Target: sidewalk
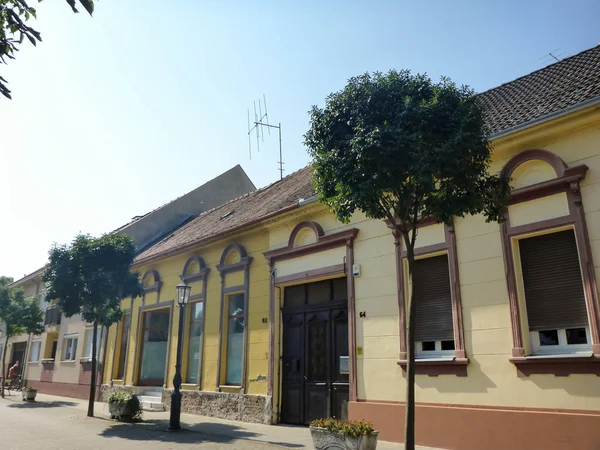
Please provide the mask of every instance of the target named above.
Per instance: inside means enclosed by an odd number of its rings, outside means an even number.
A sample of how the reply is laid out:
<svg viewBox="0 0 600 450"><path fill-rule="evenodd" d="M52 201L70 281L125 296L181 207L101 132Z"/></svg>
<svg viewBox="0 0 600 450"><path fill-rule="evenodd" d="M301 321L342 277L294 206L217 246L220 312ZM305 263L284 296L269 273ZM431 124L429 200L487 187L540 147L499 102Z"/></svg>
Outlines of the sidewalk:
<svg viewBox="0 0 600 450"><path fill-rule="evenodd" d="M0 441L1 448L13 448L4 446L4 436L15 429L2 429L6 423L4 416L18 410L19 413L30 414L35 410L37 416L45 416L49 420L69 419L68 430L64 430L59 434L66 438L71 434L94 435L104 438L116 438L130 441L134 448L139 448L140 441L145 441L143 445L145 450L152 448L252 448L260 449L295 448L313 449L309 430L305 427L281 425L273 426L231 421L202 416L181 414L182 428L193 433L170 433L166 431L169 419L169 412L144 412L142 424L120 424L110 419L107 403L95 403L95 412L96 420L85 417L87 410L87 401L65 397L38 394L36 403L24 403L16 394L0 401L0 433L3 437ZM378 450L402 450L404 445L379 441ZM30 432L37 432L35 423L40 421L32 416L24 423ZM91 446L70 447L66 442L61 446L44 448L98 448ZM16 448L40 448L20 445ZM83 429L77 430L81 421ZM119 444L118 448L129 448ZM427 450L424 446L419 450Z"/></svg>

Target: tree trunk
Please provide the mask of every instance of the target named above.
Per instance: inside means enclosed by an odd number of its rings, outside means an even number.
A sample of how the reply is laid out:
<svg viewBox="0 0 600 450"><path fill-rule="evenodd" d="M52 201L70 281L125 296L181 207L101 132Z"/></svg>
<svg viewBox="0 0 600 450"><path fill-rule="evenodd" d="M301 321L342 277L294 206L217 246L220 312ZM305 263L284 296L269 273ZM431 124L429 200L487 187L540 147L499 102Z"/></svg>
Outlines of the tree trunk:
<svg viewBox="0 0 600 450"><path fill-rule="evenodd" d="M5 381L5 367L6 354L8 343L9 338L8 334L7 334L3 348L3 352L1 360L2 360L2 366L0 369L1 374L0 372L1 385L0 389L1 393L1 398L5 397L4 387Z"/></svg>
<svg viewBox="0 0 600 450"><path fill-rule="evenodd" d="M407 358L406 381L406 402L405 425L405 450L415 450L415 319L416 315L415 313L414 290L412 287L412 279L414 264L414 241L412 244L407 232L404 236L405 244L407 248L407 255L409 282L409 302L407 314L407 340Z"/></svg>
<svg viewBox="0 0 600 450"><path fill-rule="evenodd" d="M96 389L97 369L97 360L96 356L97 352L97 344L98 322L94 321L93 325L92 348L91 370L90 391L87 416L94 417L94 406Z"/></svg>

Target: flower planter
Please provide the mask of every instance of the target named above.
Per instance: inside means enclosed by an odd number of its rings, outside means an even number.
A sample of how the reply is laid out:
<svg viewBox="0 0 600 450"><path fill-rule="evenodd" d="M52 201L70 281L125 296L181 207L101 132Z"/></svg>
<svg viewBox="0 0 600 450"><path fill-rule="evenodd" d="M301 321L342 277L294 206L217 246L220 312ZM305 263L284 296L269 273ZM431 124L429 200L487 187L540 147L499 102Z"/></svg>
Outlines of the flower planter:
<svg viewBox="0 0 600 450"><path fill-rule="evenodd" d="M113 402L109 402L109 412L112 418L122 421L132 421L137 412L131 404L127 403Z"/></svg>
<svg viewBox="0 0 600 450"><path fill-rule="evenodd" d="M378 430L368 435L361 435L356 437L352 436L348 436L336 431L330 431L324 428L310 427L311 436L316 450L335 450L339 449L350 450L375 450L377 446Z"/></svg>
<svg viewBox="0 0 600 450"><path fill-rule="evenodd" d="M37 394L37 390L33 389L29 389L31 390L24 390L22 391L22 395L23 401L35 401L35 400Z"/></svg>

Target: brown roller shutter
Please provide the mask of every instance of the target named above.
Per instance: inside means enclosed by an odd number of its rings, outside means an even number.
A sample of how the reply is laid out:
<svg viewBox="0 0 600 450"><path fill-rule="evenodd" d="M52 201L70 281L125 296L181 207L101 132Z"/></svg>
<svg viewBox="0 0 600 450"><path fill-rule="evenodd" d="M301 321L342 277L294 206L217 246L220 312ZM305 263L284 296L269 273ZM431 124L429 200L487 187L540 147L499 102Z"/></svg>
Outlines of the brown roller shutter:
<svg viewBox="0 0 600 450"><path fill-rule="evenodd" d="M416 341L454 340L449 270L447 254L415 261L415 267L413 278L414 301L416 302L416 324L415 337Z"/></svg>
<svg viewBox="0 0 600 450"><path fill-rule="evenodd" d="M519 245L524 285L527 316L530 330L534 331L563 328L574 328L588 326L588 319L577 247L573 230L568 230L520 240Z"/></svg>

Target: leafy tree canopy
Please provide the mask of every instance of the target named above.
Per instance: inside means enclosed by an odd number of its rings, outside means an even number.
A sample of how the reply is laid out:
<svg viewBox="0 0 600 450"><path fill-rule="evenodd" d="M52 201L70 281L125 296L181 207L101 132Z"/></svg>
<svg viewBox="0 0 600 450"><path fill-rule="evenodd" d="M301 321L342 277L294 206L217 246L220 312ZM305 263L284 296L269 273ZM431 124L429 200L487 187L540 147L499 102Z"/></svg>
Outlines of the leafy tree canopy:
<svg viewBox="0 0 600 450"><path fill-rule="evenodd" d="M9 288L9 284L1 280L13 280L7 277L0 277L0 320L4 325L7 338L27 333L40 334L44 332L44 313L36 298L25 299L23 288Z"/></svg>
<svg viewBox="0 0 600 450"><path fill-rule="evenodd" d="M42 41L41 34L25 23L32 18L36 18L36 9L28 4L25 0L0 0L0 62L6 64L9 59L15 59L15 55L25 38L36 47L38 41ZM88 13L92 15L94 8L94 0L66 0L74 12L78 12L77 5L77 1L81 4ZM7 81L0 76L0 93L9 99L11 98L10 91L7 86Z"/></svg>
<svg viewBox="0 0 600 450"><path fill-rule="evenodd" d="M54 245L49 252L49 261L42 275L42 279L49 286L45 296L47 300L59 299L60 310L68 317L79 314L88 322L104 326L109 326L121 319L122 313L120 306L121 300L130 297L134 298L140 296L142 291L138 273L130 271L135 255L135 245L132 239L124 235L108 234L98 238L80 234L69 245Z"/></svg>
<svg viewBox="0 0 600 450"><path fill-rule="evenodd" d="M356 209L363 211L369 218L397 220L404 225L417 222L419 217L434 216L447 223L452 217L483 212L490 221L499 219L508 184L499 177L488 173L491 152L478 99L469 87L459 87L445 77L435 84L425 75L414 75L407 71L391 71L387 74L375 73L352 78L344 89L327 96L325 108L313 107L310 113L310 128L304 139L313 160L316 187L321 199L342 221L347 222Z"/></svg>
<svg viewBox="0 0 600 450"><path fill-rule="evenodd" d="M446 77L436 84L425 75L413 75L408 71L391 71L387 74L377 73L351 78L343 90L329 95L324 108L313 107L310 113L310 128L304 139L313 160L315 186L321 201L329 206L341 221L348 222L356 210L362 211L368 218L389 220L395 235L401 237L405 244L409 281L414 269L414 252L418 223L422 218L433 217L449 224L453 217L481 213L489 220L500 220L508 190L508 181L489 172L491 154L483 114L477 98L471 89L457 86ZM414 291L411 286L406 320L407 384L405 426L405 449L415 449L414 421L415 417L415 374L414 361L416 308L414 300ZM397 265L402 266L401 258L397 254Z"/></svg>
<svg viewBox="0 0 600 450"><path fill-rule="evenodd" d="M130 271L136 252L135 244L128 235L108 234L99 238L83 235L76 236L72 243L67 245L54 245L49 252L49 261L42 275L42 279L47 285L46 300L58 299L61 311L68 317L79 314L88 322L93 324L90 391L87 416L93 417L97 371L97 348L98 326L108 327L121 319L123 312L120 307L121 300L129 297L136 298L142 294L139 273Z"/></svg>

